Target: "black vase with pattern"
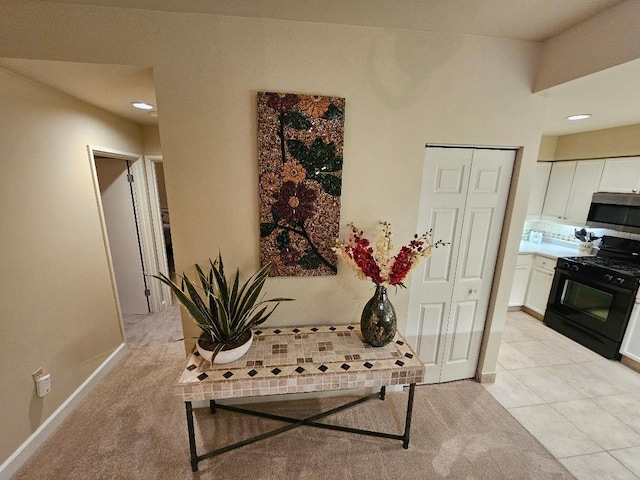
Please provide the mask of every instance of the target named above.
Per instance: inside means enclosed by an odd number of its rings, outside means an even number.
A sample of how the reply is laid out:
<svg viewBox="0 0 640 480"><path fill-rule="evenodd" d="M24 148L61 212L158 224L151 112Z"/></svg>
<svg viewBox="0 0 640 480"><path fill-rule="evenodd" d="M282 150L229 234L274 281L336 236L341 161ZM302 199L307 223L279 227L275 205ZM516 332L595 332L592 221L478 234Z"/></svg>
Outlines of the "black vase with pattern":
<svg viewBox="0 0 640 480"><path fill-rule="evenodd" d="M381 347L391 342L395 335L397 327L397 320L394 308L387 296L386 286L376 285L376 289L372 298L368 301L363 310L360 324L362 333L365 340L374 347Z"/></svg>

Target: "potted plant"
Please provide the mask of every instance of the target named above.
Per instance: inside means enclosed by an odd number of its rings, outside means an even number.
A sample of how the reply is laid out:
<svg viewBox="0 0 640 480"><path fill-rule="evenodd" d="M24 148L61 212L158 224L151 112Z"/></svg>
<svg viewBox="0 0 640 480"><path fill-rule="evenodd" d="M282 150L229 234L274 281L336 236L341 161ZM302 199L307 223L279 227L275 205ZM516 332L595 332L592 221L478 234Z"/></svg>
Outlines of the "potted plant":
<svg viewBox="0 0 640 480"><path fill-rule="evenodd" d="M225 276L223 261L220 253L215 261L210 261L209 273L205 273L199 265L195 265L199 281L199 285L192 282L186 275L182 274L180 287L170 279L161 273L155 277L170 287L176 296L177 300L183 305L202 332L196 343L198 350L203 357L214 363L229 363L244 355L250 347L253 337L251 329L265 322L272 314L280 302L294 300L287 298L276 298L265 300L261 298L260 294L266 280L271 264L267 264L252 275L240 286L240 274L238 268L231 283ZM269 303L275 303L270 309Z"/></svg>

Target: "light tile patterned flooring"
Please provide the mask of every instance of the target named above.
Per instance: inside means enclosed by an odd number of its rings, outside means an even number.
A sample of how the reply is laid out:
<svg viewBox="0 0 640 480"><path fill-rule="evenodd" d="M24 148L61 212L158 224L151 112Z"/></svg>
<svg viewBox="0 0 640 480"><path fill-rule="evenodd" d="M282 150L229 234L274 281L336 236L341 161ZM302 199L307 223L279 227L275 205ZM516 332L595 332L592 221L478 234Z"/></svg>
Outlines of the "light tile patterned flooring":
<svg viewBox="0 0 640 480"><path fill-rule="evenodd" d="M509 312L498 360L496 383L486 385L486 389L562 463L579 480L640 480L640 375L618 362L607 360L547 327L540 321L522 312Z"/></svg>

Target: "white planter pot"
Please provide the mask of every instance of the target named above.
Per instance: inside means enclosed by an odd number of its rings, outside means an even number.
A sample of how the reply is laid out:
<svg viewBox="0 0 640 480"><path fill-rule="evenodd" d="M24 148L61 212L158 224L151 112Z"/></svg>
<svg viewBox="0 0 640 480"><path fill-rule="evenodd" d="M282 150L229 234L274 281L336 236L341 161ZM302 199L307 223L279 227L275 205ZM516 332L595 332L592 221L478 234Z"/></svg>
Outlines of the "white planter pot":
<svg viewBox="0 0 640 480"><path fill-rule="evenodd" d="M244 344L229 350L223 350L218 353L213 362L215 364L224 364L234 362L248 352L253 340L253 332L248 341ZM196 348L200 355L207 361L211 362L213 352L202 348L198 339L196 342Z"/></svg>

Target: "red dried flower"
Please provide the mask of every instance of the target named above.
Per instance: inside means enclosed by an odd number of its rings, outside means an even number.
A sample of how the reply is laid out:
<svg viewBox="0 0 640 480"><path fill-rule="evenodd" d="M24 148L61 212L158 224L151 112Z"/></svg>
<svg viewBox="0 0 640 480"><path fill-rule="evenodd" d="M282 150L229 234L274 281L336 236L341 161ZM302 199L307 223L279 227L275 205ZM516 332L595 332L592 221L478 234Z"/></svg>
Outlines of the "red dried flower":
<svg viewBox="0 0 640 480"><path fill-rule="evenodd" d="M432 249L445 244L441 239L432 243L430 239L431 230L420 236L416 234L409 244L402 247L396 255L391 258L391 237L390 224L386 222L381 222L383 228L375 249L370 246L370 241L364 237L364 232L351 223L351 235L346 243L339 242L335 250L356 272L362 278L368 278L378 285L385 284L404 287L403 281L414 267L431 254Z"/></svg>

